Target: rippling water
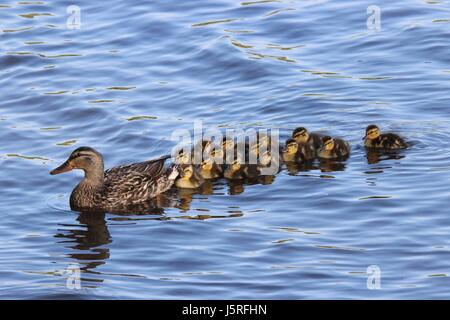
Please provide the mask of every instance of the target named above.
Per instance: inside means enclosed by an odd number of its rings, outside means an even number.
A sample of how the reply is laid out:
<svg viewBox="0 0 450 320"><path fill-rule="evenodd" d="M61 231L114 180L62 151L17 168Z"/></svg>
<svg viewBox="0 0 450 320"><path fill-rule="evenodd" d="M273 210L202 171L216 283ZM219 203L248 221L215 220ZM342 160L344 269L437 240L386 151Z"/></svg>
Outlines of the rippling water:
<svg viewBox="0 0 450 320"><path fill-rule="evenodd" d="M66 28L68 1L1 2L0 9L0 214L0 298L176 298L207 299L238 298L449 298L450 216L449 212L450 148L449 110L450 92L450 4L445 0L375 1L381 10L381 31L369 30L366 23L370 1L234 1L230 0L150 1L130 5L123 1L99 2L80 0L81 29ZM106 167L148 159L166 153L175 143L168 138L175 129L190 129L199 118L212 128L277 128L285 138L294 127L302 125L314 130L347 138L353 145L352 157L342 167L297 172L284 170L272 181L251 185L229 185L220 179L201 194L181 194L182 205L168 205L155 215L91 215L70 211L67 197L80 178L80 173L52 177L47 173L79 145L90 145L105 155ZM412 148L392 157L367 156L360 142L366 124L379 123L384 129L397 131L415 143ZM75 263L81 267L81 290L67 289L64 270ZM381 269L381 290L368 290L366 269L373 264Z"/></svg>

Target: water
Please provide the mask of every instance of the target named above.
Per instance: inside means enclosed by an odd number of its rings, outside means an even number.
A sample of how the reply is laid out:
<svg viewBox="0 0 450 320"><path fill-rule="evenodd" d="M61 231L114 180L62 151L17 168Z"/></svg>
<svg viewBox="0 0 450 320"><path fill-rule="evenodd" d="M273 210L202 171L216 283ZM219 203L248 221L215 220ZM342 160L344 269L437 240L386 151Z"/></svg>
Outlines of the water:
<svg viewBox="0 0 450 320"><path fill-rule="evenodd" d="M81 29L67 29L69 1L5 2L0 6L0 142L0 242L0 298L138 298L229 299L376 298L449 298L450 270L450 221L449 208L450 150L449 86L450 82L450 8L449 1L287 1L150 1L139 5L116 1L106 3L80 0ZM352 155L342 168L293 172L284 170L268 183L230 187L221 179L202 194L182 194L183 205L167 205L161 213L150 215L84 214L69 210L68 196L81 177L81 172L51 177L47 172L61 163L76 146L89 145L103 152L107 167L144 160L166 153L175 143L169 139L174 129L192 129L194 120L201 120L209 128L276 128L285 137L296 125L346 138L353 146ZM366 125L372 123L400 133L415 145L394 157L368 158L360 143ZM373 3L381 8L381 31L367 29L367 7ZM381 270L381 290L368 290L366 270L372 264ZM66 288L67 267L81 267L81 290Z"/></svg>

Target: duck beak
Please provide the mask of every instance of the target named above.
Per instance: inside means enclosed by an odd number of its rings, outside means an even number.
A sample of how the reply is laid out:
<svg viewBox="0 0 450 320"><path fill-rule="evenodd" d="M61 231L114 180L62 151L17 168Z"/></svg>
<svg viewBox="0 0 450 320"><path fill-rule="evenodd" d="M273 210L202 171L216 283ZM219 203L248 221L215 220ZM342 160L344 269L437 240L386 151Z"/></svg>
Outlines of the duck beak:
<svg viewBox="0 0 450 320"><path fill-rule="evenodd" d="M50 172L51 175L54 175L70 171L74 169L75 168L72 164L71 161L67 160L67 161L63 163L63 164L56 168L51 171Z"/></svg>

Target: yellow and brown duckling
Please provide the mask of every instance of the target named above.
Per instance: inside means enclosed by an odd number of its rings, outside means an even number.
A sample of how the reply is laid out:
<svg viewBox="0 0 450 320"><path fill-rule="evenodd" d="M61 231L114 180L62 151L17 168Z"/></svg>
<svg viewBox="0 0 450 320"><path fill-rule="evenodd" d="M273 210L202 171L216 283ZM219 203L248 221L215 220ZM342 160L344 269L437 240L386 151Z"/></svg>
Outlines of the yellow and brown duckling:
<svg viewBox="0 0 450 320"><path fill-rule="evenodd" d="M329 136L326 136L321 139L323 144L318 156L322 159L339 160L345 160L350 154L350 147L349 143L341 139L337 138L333 138Z"/></svg>
<svg viewBox="0 0 450 320"><path fill-rule="evenodd" d="M299 127L294 130L292 134L292 138L299 143L306 143L312 146L316 152L317 153L318 153L322 146L322 135L318 133L310 132L305 128L303 127Z"/></svg>
<svg viewBox="0 0 450 320"><path fill-rule="evenodd" d="M408 147L408 145L403 138L396 134L392 133L382 133L378 126L374 125L369 125L366 129L366 133L364 139L364 145L369 148L388 149L403 149Z"/></svg>
<svg viewBox="0 0 450 320"><path fill-rule="evenodd" d="M165 156L160 158L139 163L114 167L104 172L104 163L102 155L91 147L80 147L73 151L67 160L61 165L50 172L53 175L62 173L76 169L84 170L85 175L84 179L78 184L72 192L70 198L70 207L76 210L109 210L120 207L137 204L145 202L154 197L167 190L173 185L178 173L177 165L170 168L164 168L164 161L171 156Z"/></svg>
<svg viewBox="0 0 450 320"><path fill-rule="evenodd" d="M228 164L224 172L224 178L231 180L240 180L244 179L253 178L259 176L259 171L256 165L252 165L246 164L244 159L238 155L231 164Z"/></svg>
<svg viewBox="0 0 450 320"><path fill-rule="evenodd" d="M310 143L304 142L298 142L292 138L286 141L286 145L283 151L282 156L284 162L293 162L300 163L313 161L316 153L314 147Z"/></svg>
<svg viewBox="0 0 450 320"><path fill-rule="evenodd" d="M205 159L199 167L199 174L205 179L213 179L217 178L221 176L223 172L222 166L216 162L215 162L213 157L208 157L210 158Z"/></svg>
<svg viewBox="0 0 450 320"><path fill-rule="evenodd" d="M195 189L200 187L203 185L204 181L203 177L199 174L196 168L191 164L182 164L179 168L180 173L179 177L175 182L175 186L179 188L186 189Z"/></svg>

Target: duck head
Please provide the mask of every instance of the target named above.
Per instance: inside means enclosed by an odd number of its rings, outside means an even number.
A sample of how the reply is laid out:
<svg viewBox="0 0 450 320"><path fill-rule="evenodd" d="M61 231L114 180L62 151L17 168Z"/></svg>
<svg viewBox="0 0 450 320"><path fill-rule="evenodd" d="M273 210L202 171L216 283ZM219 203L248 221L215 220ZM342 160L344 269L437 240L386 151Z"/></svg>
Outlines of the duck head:
<svg viewBox="0 0 450 320"><path fill-rule="evenodd" d="M85 173L86 177L99 174L103 175L104 167L103 158L101 154L94 149L89 147L80 147L73 151L67 160L62 164L58 167L49 172L52 175L54 175L70 171L76 169L82 169Z"/></svg>

